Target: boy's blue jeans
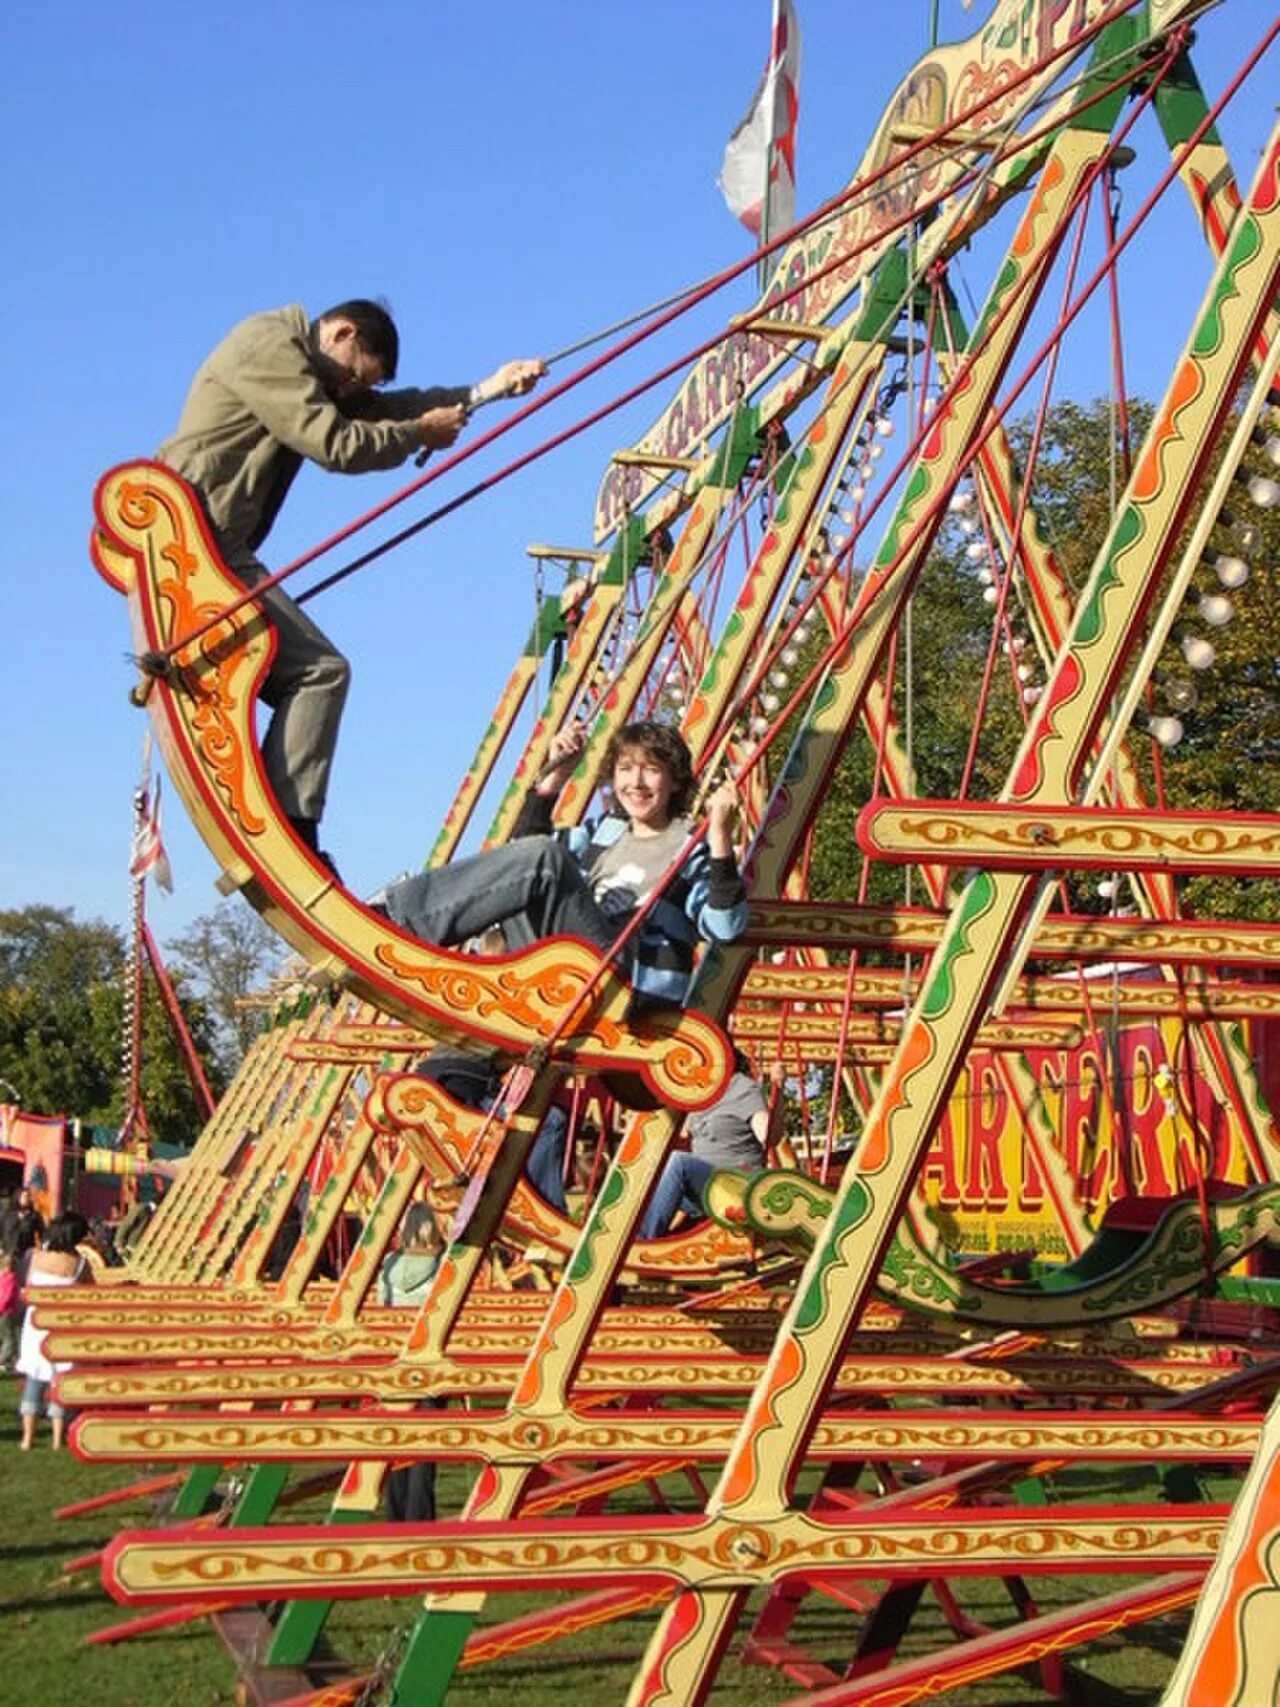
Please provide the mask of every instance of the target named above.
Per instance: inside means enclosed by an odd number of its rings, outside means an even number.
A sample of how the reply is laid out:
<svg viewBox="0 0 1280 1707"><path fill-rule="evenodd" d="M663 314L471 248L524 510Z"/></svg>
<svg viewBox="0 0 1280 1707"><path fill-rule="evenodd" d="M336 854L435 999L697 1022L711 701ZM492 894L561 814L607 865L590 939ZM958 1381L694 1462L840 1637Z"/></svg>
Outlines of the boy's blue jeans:
<svg viewBox="0 0 1280 1707"><path fill-rule="evenodd" d="M593 899L580 865L561 842L552 837L531 836L419 874L389 888L385 903L389 919L424 941L449 948L502 924L509 948L519 948L552 935L574 935L607 950L616 939L616 929Z"/></svg>

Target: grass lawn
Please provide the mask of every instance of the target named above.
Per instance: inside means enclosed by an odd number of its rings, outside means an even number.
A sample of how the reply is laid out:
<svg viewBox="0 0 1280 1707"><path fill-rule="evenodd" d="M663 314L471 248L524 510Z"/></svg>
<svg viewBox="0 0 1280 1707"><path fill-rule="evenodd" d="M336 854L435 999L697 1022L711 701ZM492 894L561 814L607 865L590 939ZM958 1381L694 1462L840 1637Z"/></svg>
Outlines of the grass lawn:
<svg viewBox="0 0 1280 1707"><path fill-rule="evenodd" d="M144 1527L153 1521L144 1501L60 1522L51 1516L55 1508L136 1479L128 1467L89 1467L49 1448L45 1424L30 1455L17 1450L16 1388L5 1379L0 1390L0 1651L4 1666L0 1700L15 1707L169 1707L232 1702L235 1677L232 1662L214 1632L203 1621L110 1647L85 1647L83 1637L132 1615L106 1597L93 1570L66 1578L61 1566L106 1544L125 1519ZM564 1707L567 1684L578 1707L622 1701L657 1613L619 1622L487 1667L460 1671L449 1699L470 1707ZM1076 1698L1092 1707L1155 1707L1181 1641L1186 1618L1133 1629L1071 1656L1082 1687ZM340 1602L328 1624L328 1637L336 1651L365 1670L413 1615L413 1601ZM856 1622L849 1611L815 1595L806 1600L791 1634L815 1657L838 1669L850 1655ZM727 1661L712 1699L736 1707L767 1707L802 1695L801 1687L781 1675ZM953 1707L1038 1707L1050 1700L1032 1672L1008 1674L941 1698ZM967 1610L1001 1624L1009 1622L1009 1599L997 1582L958 1586ZM951 1640L932 1597L927 1595L902 1651L925 1652ZM1085 1592L1075 1579L1055 1578L1032 1582L1032 1591L1045 1611ZM1155 1489L1099 1474L1098 1497L1153 1498ZM485 1622L515 1617L538 1604L532 1596L492 1597ZM441 1474L442 1508L456 1511L467 1482L459 1470ZM323 1503L294 1511L312 1521L323 1515ZM1217 1485L1214 1497L1230 1497L1229 1486ZM1115 1578L1092 1591L1122 1586Z"/></svg>

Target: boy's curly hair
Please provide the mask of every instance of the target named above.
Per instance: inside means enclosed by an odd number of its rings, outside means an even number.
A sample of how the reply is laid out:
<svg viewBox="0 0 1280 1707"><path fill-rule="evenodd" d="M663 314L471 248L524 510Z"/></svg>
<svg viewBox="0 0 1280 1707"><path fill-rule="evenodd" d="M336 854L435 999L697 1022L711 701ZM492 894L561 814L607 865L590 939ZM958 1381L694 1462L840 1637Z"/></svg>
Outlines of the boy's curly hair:
<svg viewBox="0 0 1280 1707"><path fill-rule="evenodd" d="M671 779L670 813L674 817L686 815L693 801L695 782L691 753L683 738L673 726L651 720L641 720L624 725L613 734L604 754L603 773L611 779L621 754L627 749L639 749L649 761L663 765Z"/></svg>

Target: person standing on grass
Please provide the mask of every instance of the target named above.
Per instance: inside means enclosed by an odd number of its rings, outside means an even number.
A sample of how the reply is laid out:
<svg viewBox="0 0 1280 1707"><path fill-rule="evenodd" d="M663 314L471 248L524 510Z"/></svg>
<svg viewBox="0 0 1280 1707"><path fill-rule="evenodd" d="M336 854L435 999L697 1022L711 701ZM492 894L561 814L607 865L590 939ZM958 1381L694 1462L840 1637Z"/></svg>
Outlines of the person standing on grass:
<svg viewBox="0 0 1280 1707"><path fill-rule="evenodd" d="M20 1449L27 1451L33 1446L37 1418L42 1408L47 1409L55 1451L63 1445L66 1410L48 1394L55 1376L68 1370L69 1363L51 1364L43 1352L47 1330L37 1329L33 1318L41 1290L93 1283L89 1262L78 1247L88 1234L88 1224L80 1214L69 1211L55 1218L49 1225L43 1245L29 1253L23 1284L26 1300L16 1370L25 1377L19 1408L21 1423Z"/></svg>

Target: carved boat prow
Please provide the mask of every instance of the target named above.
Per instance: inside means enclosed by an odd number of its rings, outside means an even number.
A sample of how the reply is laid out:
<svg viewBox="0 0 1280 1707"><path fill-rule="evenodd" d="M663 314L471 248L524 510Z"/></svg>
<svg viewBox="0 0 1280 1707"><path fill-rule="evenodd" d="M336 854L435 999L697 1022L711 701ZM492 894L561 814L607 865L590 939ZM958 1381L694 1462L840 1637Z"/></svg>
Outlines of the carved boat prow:
<svg viewBox="0 0 1280 1707"><path fill-rule="evenodd" d="M260 606L224 566L193 493L179 475L155 462L122 463L101 477L95 495L96 529L90 554L101 574L128 598L135 655L146 667L135 699L145 704L174 786L226 878L317 972L437 1038L516 1058L547 1047L563 1067L619 1075L639 1093L678 1109L699 1109L716 1098L731 1071L729 1046L720 1028L700 1014L679 1010L628 1023L629 986L610 969L599 976L595 949L573 938L551 938L522 953L482 958L425 944L391 924L343 889L329 868L297 840L267 782L254 728L254 704L274 654L275 638Z"/></svg>

